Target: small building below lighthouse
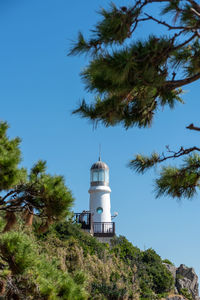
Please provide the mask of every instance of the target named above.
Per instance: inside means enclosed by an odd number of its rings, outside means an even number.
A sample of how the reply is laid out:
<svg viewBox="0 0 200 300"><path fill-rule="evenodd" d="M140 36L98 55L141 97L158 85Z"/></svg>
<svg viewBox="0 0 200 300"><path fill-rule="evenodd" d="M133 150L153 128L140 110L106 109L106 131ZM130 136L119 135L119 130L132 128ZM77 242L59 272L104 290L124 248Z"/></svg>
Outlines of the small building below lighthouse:
<svg viewBox="0 0 200 300"><path fill-rule="evenodd" d="M117 215L111 217L111 205L110 196L111 190L109 186L109 168L107 164L101 161L101 159L99 156L99 160L92 165L90 171L90 187L88 191L90 195L89 204L89 211L84 211L81 213L75 214L75 222L80 223L83 229L89 231L93 236L97 237L99 241L104 242L108 242L109 244L111 238L115 235L115 224L111 219Z"/></svg>

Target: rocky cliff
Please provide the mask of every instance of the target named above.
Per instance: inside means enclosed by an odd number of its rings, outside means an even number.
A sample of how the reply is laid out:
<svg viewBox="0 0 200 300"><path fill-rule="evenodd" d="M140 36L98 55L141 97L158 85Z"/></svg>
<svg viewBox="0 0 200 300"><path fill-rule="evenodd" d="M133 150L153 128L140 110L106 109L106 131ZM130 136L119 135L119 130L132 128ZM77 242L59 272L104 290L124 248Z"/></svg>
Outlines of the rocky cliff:
<svg viewBox="0 0 200 300"><path fill-rule="evenodd" d="M166 264L165 265L169 271L170 271L174 278L175 288L175 295L172 295L166 298L166 300L181 300L185 299L200 300L199 294L198 283L198 277L195 272L193 268L186 267L186 266L182 264L177 268L173 265L164 263ZM176 294L181 294L184 296L183 297L179 295Z"/></svg>

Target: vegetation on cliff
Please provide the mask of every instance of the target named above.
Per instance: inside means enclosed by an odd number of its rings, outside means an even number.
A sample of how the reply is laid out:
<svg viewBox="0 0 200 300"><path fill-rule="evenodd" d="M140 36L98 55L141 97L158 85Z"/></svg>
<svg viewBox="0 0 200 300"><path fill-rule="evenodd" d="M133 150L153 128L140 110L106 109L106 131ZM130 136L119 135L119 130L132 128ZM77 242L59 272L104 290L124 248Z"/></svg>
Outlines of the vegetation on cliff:
<svg viewBox="0 0 200 300"><path fill-rule="evenodd" d="M158 299L173 289L173 280L172 276L164 266L161 258L151 248L145 251L141 251L135 247L122 236L114 238L111 247L107 244L100 243L93 237L81 230L78 225L72 223L68 220L52 225L50 229L44 234L38 234L36 219L32 229L26 227L22 221L19 214L18 219L19 221L14 230L1 234L0 247L1 256L0 263L0 271L1 291L2 299ZM1 227L3 230L4 223L3 218L1 218Z"/></svg>

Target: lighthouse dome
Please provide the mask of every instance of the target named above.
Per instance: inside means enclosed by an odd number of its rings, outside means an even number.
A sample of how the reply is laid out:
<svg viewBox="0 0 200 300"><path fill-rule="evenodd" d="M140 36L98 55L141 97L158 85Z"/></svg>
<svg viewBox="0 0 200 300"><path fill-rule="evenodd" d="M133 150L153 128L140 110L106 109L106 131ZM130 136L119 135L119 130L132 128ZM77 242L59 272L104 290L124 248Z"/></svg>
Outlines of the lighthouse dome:
<svg viewBox="0 0 200 300"><path fill-rule="evenodd" d="M109 183L109 168L106 163L102 162L99 158L99 161L98 161L92 165L90 170L91 172L91 184L92 186L103 185L108 185Z"/></svg>
<svg viewBox="0 0 200 300"><path fill-rule="evenodd" d="M91 170L96 169L100 169L109 170L109 168L106 163L105 163L100 160L98 161L91 166Z"/></svg>

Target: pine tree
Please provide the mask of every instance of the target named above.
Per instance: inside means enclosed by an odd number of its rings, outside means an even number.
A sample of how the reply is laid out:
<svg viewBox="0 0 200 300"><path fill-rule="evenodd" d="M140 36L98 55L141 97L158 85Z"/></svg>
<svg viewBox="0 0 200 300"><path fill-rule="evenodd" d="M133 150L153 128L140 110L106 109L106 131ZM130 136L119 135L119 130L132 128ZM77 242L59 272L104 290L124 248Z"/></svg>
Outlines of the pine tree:
<svg viewBox="0 0 200 300"><path fill-rule="evenodd" d="M43 237L42 233L46 232L49 228L50 224L65 219L70 213L70 209L73 203L73 199L71 191L66 187L63 176L51 175L46 172L46 161L38 161L32 168L29 175L26 169L18 167L21 161L20 138L10 139L7 134L8 126L7 122L0 122L0 219L0 299L59 299L84 300L88 298L84 288L80 273L80 280L72 277L67 271L60 268L59 257L55 255L49 256L42 248L38 237ZM32 226L34 216L36 219L35 226Z"/></svg>
<svg viewBox="0 0 200 300"><path fill-rule="evenodd" d="M63 219L68 215L74 200L70 190L66 187L63 176L53 176L46 173L46 161L38 161L31 170L29 175L27 175L27 171L23 168L19 168L19 164L21 161L21 153L19 148L20 140L19 138L13 139L8 138L7 134L8 124L2 122L0 125L0 191L2 195L0 198L0 211L5 212L5 216L6 224L3 230L5 232L11 230L15 225L17 221L16 213L22 214L24 219L25 225L31 226L33 221L33 216L39 217L40 225L38 229L41 233L46 231L53 222Z"/></svg>
<svg viewBox="0 0 200 300"><path fill-rule="evenodd" d="M94 93L95 97L93 102L89 104L83 99L79 107L73 112L91 120L96 124L100 122L107 126L113 126L120 123L127 129L133 126L144 127L151 127L154 116L158 109L168 105L172 110L177 102L183 102L181 97L182 87L200 79L200 6L197 1L189 0L140 0L131 2L128 6L117 7L113 2L108 9L100 9L101 20L91 29L92 35L87 41L81 32L71 48L69 55L87 54L90 58L88 65L81 74L87 90ZM200 151L199 147L192 147L188 149L180 147L179 151L175 152L168 149L169 155L153 153L149 158L138 154L130 163L130 168L142 173L149 168L170 158L185 156L184 164L178 168L170 167L163 167L160 176L156 181L157 196L167 194L173 197L192 197L199 187L200 169L200 157L196 152ZM139 26L146 26L149 22L153 22L164 29L164 34L152 34L145 40L135 40L134 35ZM149 8L153 4L159 5L161 15L149 14ZM200 128L191 124L186 128L200 131Z"/></svg>

